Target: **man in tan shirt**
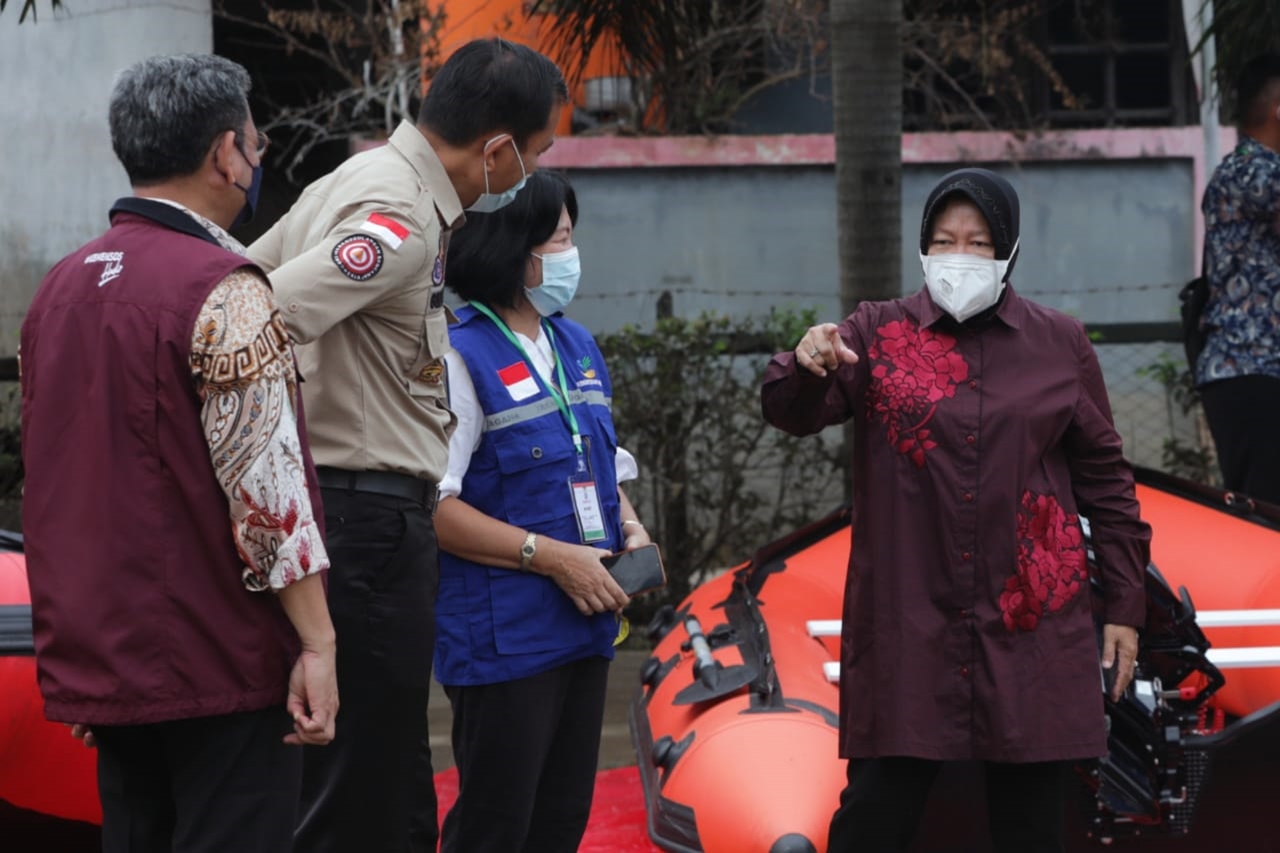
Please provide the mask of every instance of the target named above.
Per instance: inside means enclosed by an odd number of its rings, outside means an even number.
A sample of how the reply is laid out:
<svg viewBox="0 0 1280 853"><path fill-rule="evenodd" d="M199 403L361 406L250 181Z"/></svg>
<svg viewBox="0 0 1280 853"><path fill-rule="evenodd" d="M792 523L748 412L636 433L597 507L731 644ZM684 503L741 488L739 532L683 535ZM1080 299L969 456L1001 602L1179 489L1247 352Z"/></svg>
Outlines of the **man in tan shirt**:
<svg viewBox="0 0 1280 853"><path fill-rule="evenodd" d="M404 122L384 147L358 155L307 188L288 214L250 248L250 256L268 272L285 322L297 343L310 438L323 492L330 559L329 602L338 640L337 667L344 708L331 746L306 752L296 853L435 850L436 818L429 757L415 770L420 741L425 742L426 711L434 638L437 549L432 517L454 419L448 408L443 357L449 347L443 299L448 232L462 223L464 210L492 211L512 199L551 142L568 89L554 63L531 49L498 39L475 40L459 49L434 77L415 126Z"/></svg>

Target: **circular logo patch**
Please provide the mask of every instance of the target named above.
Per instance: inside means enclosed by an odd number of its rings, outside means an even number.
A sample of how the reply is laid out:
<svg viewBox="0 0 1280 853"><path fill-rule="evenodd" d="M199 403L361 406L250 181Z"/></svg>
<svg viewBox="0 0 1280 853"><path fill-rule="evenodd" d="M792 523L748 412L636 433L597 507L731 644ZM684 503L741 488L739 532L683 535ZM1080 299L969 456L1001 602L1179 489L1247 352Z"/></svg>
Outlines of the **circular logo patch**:
<svg viewBox="0 0 1280 853"><path fill-rule="evenodd" d="M383 263L383 251L377 240L369 236L355 235L346 238L336 245L332 254L333 261L345 276L358 281L365 281L377 274Z"/></svg>

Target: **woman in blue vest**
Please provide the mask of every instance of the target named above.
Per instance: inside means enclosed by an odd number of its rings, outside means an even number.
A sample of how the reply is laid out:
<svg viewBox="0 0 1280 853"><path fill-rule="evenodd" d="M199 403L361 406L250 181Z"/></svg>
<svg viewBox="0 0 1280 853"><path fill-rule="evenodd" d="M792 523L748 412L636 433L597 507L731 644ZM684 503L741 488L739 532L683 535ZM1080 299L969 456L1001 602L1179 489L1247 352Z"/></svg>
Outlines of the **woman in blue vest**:
<svg viewBox="0 0 1280 853"><path fill-rule="evenodd" d="M447 285L465 303L449 333L454 351L445 359L451 407L458 417L436 521L441 553L434 672L451 700L454 717L452 739L460 786L458 800L443 822L443 853L575 852L585 829L593 792L609 662L627 597L602 565L600 556L650 543L618 481L636 477L635 459L618 445L610 412L611 386L601 353L587 330L562 315L578 286L579 264L573 237L578 202L568 181L560 175L538 170L511 204L491 214L470 214L466 225L451 237Z"/></svg>

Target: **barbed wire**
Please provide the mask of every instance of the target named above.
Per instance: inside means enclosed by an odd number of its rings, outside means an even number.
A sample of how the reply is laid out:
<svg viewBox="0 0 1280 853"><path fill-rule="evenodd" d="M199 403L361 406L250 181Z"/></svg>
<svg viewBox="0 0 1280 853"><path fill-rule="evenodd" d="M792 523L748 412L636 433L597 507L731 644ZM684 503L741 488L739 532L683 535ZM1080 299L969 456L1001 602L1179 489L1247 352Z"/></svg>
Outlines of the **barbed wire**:
<svg viewBox="0 0 1280 853"><path fill-rule="evenodd" d="M744 296L811 298L838 298L838 292L822 293L810 290L757 289L674 287L658 285L653 288L597 292L580 290L574 299L581 300L601 300L623 298L658 298L665 294L678 295L733 297ZM1178 291L1184 283L1143 283L1145 284L1096 286L1071 288L1026 290L1019 288L1017 292L1023 297L1087 295Z"/></svg>

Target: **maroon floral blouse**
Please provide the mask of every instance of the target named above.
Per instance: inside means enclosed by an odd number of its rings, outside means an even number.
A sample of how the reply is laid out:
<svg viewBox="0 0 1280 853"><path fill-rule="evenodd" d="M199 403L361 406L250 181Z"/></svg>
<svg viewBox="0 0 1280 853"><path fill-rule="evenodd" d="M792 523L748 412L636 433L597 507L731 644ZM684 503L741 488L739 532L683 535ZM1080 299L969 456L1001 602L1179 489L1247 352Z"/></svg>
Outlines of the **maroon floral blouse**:
<svg viewBox="0 0 1280 853"><path fill-rule="evenodd" d="M853 544L845 593L841 694L841 755L847 757L904 756L1022 762L1087 758L1106 752L1097 638L1091 612L1081 515L1089 520L1108 622L1141 627L1144 615L1143 571L1147 562L1150 527L1140 519L1131 469L1124 459L1096 355L1079 321L1019 297L1009 288L995 316L973 328L961 327L935 307L925 290L905 299L863 304L840 325L841 336L862 361L820 378L795 365L792 352L775 356L765 374L761 400L767 421L793 434L809 434L851 418L855 421Z"/></svg>

